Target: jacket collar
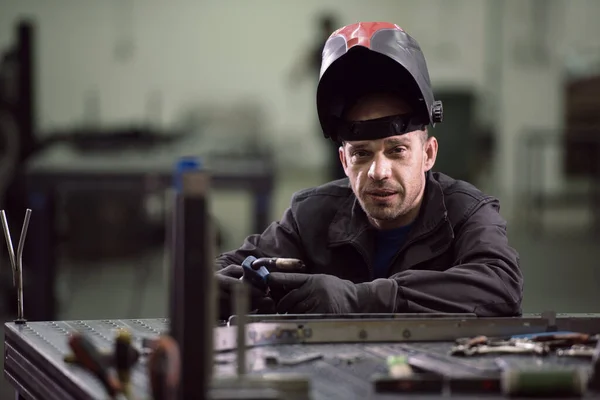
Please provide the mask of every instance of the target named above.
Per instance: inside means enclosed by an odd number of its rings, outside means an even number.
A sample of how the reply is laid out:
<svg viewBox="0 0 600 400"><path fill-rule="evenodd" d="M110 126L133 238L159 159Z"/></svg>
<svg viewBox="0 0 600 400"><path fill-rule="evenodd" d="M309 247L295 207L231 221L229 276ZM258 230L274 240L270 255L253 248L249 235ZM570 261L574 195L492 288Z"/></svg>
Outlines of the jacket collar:
<svg viewBox="0 0 600 400"><path fill-rule="evenodd" d="M328 245L333 246L357 241L359 237L372 228L364 211L353 193L339 205L340 206L328 229ZM431 170L426 173L426 186L422 204L419 214L411 230L410 237L417 237L425 234L435 229L443 220L447 220L447 211L444 199L443 191L439 183L434 179Z"/></svg>

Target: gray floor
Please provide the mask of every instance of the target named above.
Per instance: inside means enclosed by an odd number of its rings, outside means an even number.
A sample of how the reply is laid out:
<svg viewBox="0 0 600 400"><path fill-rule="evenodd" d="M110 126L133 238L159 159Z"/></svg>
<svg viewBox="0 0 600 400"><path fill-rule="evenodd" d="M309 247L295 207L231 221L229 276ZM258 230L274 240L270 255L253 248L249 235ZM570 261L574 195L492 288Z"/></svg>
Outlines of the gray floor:
<svg viewBox="0 0 600 400"><path fill-rule="evenodd" d="M521 252L522 266L526 279L524 312L537 312L551 309L560 312L598 312L600 273L596 263L600 258L600 247L597 239L588 238L584 233L533 239L517 222L511 224L510 235L511 243ZM166 293L161 248L137 260L105 263L92 263L75 267L67 265L61 266L58 290L61 294L61 319L84 319L150 317L165 317L166 303ZM214 196L214 211L221 224L226 227L226 247L237 246L248 232L250 224L249 213L249 199L241 193L219 193ZM272 217L277 219L286 207L293 191L319 183L321 179L317 174L296 174L292 176L281 176ZM11 389L4 379L0 379L0 399L13 398Z"/></svg>

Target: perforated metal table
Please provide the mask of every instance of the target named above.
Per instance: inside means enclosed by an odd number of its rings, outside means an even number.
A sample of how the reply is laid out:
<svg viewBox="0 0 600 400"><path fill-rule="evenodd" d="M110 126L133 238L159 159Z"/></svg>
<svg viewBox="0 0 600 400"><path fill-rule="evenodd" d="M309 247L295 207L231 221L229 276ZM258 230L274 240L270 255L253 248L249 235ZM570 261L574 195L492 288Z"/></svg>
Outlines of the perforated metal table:
<svg viewBox="0 0 600 400"><path fill-rule="evenodd" d="M311 399L380 399L394 396L375 393L371 379L374 375L386 371L385 358L392 354L403 354L432 359L448 375L457 377L475 375L481 371L497 369L496 356L482 356L463 358L447 355L456 338L484 335L498 337L555 330L600 333L600 315L559 315L548 318L538 315L527 315L522 318L481 319L467 316L428 318L414 318L318 319L258 320L247 325L248 352L247 357L249 375L258 375L270 372L307 374L310 378ZM111 349L115 331L119 328L126 328L132 332L135 346L141 348L143 339L155 337L167 330L168 322L165 318L140 320L117 320L34 322L23 325L6 324L5 337L5 378L14 386L20 397L28 399L102 399L107 397L98 380L80 368L62 361L69 352L67 341L69 334L76 331L85 333L102 349ZM217 377L233 376L236 369L236 326L223 326L215 329L215 369ZM586 358L559 357L552 355L541 357L510 355L502 357L512 364L543 366L563 366L589 368L590 360ZM139 399L149 399L145 361L143 356L134 369L132 378L134 396ZM288 358L308 353L319 353L320 358L294 366L272 365L264 361L271 356ZM427 397L411 395L411 398L439 398L440 394Z"/></svg>

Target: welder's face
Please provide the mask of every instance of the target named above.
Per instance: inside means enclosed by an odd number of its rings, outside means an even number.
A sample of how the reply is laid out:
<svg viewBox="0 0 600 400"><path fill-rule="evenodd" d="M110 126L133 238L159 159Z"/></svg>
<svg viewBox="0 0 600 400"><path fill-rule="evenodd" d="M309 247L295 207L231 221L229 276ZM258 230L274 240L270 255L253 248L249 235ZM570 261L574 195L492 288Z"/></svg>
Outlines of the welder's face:
<svg viewBox="0 0 600 400"><path fill-rule="evenodd" d="M415 131L404 134L375 140L351 141L340 147L340 158L346 174L349 178L352 188L362 207L373 224L380 229L391 229L409 224L417 216L425 187L425 172L433 167L437 153L437 142L435 138L427 138L425 131ZM347 112L346 119L352 121L362 121L409 113L410 109L404 101L391 95L373 95L362 99Z"/></svg>

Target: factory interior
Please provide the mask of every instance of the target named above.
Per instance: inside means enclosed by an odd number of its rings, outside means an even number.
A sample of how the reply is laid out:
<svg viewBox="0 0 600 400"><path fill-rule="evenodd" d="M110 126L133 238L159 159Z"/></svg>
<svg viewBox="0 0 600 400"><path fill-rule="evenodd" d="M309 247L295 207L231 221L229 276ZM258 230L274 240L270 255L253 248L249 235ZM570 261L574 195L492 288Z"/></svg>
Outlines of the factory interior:
<svg viewBox="0 0 600 400"><path fill-rule="evenodd" d="M322 45L333 29L359 21L388 21L399 25L418 41L426 57L435 97L444 102L444 121L429 132L440 141L435 170L468 182L500 200L502 216L508 221L508 241L519 253L524 279L523 312L599 313L600 257L600 55L600 0L410 0L196 1L120 0L84 1L0 0L0 208L6 210L15 249L26 208L33 209L24 253L24 308L28 320L80 320L166 317L168 304L166 215L170 212L167 197L173 166L180 157L195 155L208 164L212 179L210 197L211 214L218 228L217 246L221 252L238 248L248 234L259 233L283 215L294 192L327 183L340 173L336 149L322 136L314 104ZM3 239L0 248L0 317L2 324L14 320L18 306L9 257ZM0 378L0 399L14 399L12 386Z"/></svg>

